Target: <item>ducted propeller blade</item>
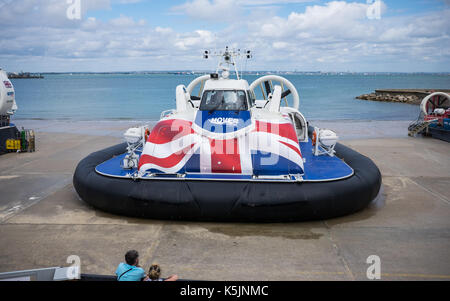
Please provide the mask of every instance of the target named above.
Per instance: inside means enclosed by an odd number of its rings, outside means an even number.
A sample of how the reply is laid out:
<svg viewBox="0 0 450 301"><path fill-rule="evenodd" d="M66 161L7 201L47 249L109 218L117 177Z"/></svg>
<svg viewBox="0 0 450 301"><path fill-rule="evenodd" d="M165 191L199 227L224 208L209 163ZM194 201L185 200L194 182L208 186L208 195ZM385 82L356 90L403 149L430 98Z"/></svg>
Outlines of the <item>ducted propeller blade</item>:
<svg viewBox="0 0 450 301"><path fill-rule="evenodd" d="M291 94L291 90L287 89L289 90L286 90L286 91L282 93L281 97L282 99L286 97Z"/></svg>
<svg viewBox="0 0 450 301"><path fill-rule="evenodd" d="M270 84L267 80L266 82L264 82L265 87L267 96L271 93L272 93L271 89Z"/></svg>

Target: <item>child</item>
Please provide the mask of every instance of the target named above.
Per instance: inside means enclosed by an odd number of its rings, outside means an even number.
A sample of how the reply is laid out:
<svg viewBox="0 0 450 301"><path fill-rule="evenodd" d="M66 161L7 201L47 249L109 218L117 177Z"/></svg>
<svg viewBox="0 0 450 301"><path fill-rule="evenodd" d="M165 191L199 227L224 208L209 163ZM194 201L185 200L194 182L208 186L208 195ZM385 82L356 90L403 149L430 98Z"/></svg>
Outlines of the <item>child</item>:
<svg viewBox="0 0 450 301"><path fill-rule="evenodd" d="M159 265L157 264L153 264L150 268L147 277L143 280L146 281L176 281L178 280L178 276L177 275L173 275L166 279L164 279L160 278L161 274L161 269Z"/></svg>

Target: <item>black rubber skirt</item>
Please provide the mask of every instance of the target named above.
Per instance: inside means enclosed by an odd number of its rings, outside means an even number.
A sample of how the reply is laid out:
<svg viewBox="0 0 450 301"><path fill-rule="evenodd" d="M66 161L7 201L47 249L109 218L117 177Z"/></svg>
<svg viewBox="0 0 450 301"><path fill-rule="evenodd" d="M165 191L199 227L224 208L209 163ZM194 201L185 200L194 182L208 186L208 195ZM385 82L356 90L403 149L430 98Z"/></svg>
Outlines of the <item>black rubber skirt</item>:
<svg viewBox="0 0 450 301"><path fill-rule="evenodd" d="M318 220L327 219L347 215L363 209L378 195L381 185L381 174L376 165L368 158L341 144L336 145L337 156L343 160L354 169L354 175L347 179L331 182L276 183L215 181L165 180L137 180L113 178L100 175L95 170L97 165L113 157L126 152L126 144L121 144L93 153L80 162L75 172L73 180L74 186L81 199L94 207L107 212L120 215L153 219L208 221L263 222L280 222Z"/></svg>

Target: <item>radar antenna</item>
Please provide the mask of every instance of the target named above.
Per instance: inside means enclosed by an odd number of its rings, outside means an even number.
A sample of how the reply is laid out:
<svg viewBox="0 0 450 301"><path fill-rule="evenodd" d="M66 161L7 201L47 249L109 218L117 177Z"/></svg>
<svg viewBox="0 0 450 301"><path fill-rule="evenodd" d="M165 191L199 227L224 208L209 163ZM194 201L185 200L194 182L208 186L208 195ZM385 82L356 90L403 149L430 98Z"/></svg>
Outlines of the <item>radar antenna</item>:
<svg viewBox="0 0 450 301"><path fill-rule="evenodd" d="M231 51L227 45L225 51L212 52L209 50L205 50L203 55L204 59L208 59L212 56L220 58L219 61L216 72L218 75L221 70L222 78L228 78L230 74L229 73L230 68L234 68L238 81L240 77L235 58L239 58L250 59L252 58L252 52L249 50L245 50L243 54L240 49L231 49Z"/></svg>

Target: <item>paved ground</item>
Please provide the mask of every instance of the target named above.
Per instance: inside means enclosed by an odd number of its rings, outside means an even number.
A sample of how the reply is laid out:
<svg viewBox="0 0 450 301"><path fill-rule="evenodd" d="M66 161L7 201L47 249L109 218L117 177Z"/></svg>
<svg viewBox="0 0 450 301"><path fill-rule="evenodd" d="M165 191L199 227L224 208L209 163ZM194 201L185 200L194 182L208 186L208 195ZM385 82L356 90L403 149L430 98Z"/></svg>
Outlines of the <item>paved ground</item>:
<svg viewBox="0 0 450 301"><path fill-rule="evenodd" d="M71 253L81 257L83 273L112 274L128 249L138 249L141 254L141 261L146 268L155 261L162 265L164 274L175 273L186 279L223 280L343 280L366 279L367 260L368 255L378 255L381 259L382 280L410 280L425 279L450 280L450 144L437 140L416 138L357 140L343 142L372 158L382 170L384 186L381 196L364 211L350 216L321 222L278 224L234 224L178 222L132 219L107 214L94 210L79 199L71 183L73 171L80 160L91 152L119 142L120 138L83 135L39 132L37 143L38 152L31 154L10 154L0 157L0 272L56 266L67 266L66 259Z"/></svg>

